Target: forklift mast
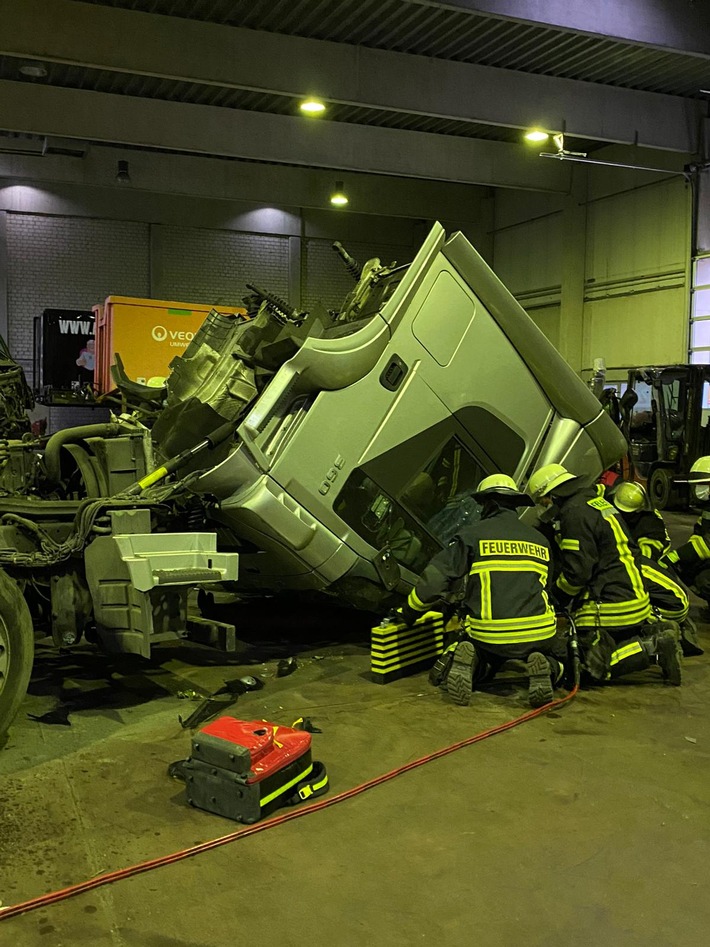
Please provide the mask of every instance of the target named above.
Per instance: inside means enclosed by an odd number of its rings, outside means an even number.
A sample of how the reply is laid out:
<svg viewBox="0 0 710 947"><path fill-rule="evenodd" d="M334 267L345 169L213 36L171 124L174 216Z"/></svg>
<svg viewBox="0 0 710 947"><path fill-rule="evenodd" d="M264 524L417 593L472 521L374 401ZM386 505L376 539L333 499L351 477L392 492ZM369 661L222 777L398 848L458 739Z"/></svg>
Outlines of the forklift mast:
<svg viewBox="0 0 710 947"><path fill-rule="evenodd" d="M710 412L710 365L677 364L629 369L627 393L622 400L625 406L623 428L629 444L631 456L637 476L646 480L651 498L657 509L687 508L689 500L686 486L674 483L675 478L684 477L697 459L710 451L710 433L708 427Z"/></svg>

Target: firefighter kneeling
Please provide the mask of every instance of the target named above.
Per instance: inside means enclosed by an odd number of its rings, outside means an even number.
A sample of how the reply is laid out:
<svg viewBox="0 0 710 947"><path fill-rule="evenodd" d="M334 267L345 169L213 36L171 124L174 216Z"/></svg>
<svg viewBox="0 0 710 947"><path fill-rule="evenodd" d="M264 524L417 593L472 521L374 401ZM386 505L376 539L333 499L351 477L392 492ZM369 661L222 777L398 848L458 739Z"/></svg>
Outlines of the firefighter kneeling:
<svg viewBox="0 0 710 947"><path fill-rule="evenodd" d="M616 508L600 495L594 486L586 486L582 480L559 464L549 464L536 471L530 478L528 490L535 501L544 505L554 504L558 511L561 569L556 581L556 598L569 603L579 630L585 667L591 678L599 683L658 664L667 683L675 685L681 684L681 663L680 630L676 622L666 621L653 626L650 600L642 575L638 552Z"/></svg>
<svg viewBox="0 0 710 947"><path fill-rule="evenodd" d="M710 455L699 457L692 466L687 481L680 480L676 482L687 482L690 488L693 505L699 509L700 514L689 540L674 551L666 552L660 563L677 570L683 580L710 606Z"/></svg>
<svg viewBox="0 0 710 947"><path fill-rule="evenodd" d="M464 582L465 637L453 645L438 661L431 678L433 683L442 683L454 702L461 705L468 704L473 685L484 679L489 680L508 659L526 660L529 679L529 701L534 708L553 700L553 686L562 678L566 651L564 639L556 632L556 616L548 598L547 589L550 578L551 552L547 541L537 530L519 521L517 507L533 505L533 501L519 490L511 477L497 473L482 480L472 497L482 505L481 520L464 528L427 565L401 612L404 621L410 623Z"/></svg>
<svg viewBox="0 0 710 947"><path fill-rule="evenodd" d="M607 497L619 511L620 516L641 553L638 562L650 600L652 609L659 619L676 622L680 627L682 649L684 657L704 654L698 643L696 626L689 616L689 601L688 594L678 574L670 565L671 543L662 515L653 508L645 488L636 482L622 481L614 486Z"/></svg>

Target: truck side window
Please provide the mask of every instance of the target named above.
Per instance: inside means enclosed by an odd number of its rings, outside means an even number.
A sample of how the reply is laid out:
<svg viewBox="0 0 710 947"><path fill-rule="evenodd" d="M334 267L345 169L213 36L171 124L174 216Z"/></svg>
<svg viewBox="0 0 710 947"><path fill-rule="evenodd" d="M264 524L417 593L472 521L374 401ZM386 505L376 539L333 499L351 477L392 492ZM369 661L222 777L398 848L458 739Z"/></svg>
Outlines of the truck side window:
<svg viewBox="0 0 710 947"><path fill-rule="evenodd" d="M334 511L376 550L388 545L396 561L418 574L440 547L444 546L463 525L479 518L480 507L470 496L485 472L457 438L451 438L409 481L398 497L391 496L360 468L353 471L334 504Z"/></svg>
<svg viewBox="0 0 710 947"><path fill-rule="evenodd" d="M401 493L399 498L405 508L423 522L428 532L432 533L441 544L445 545L462 526L478 519L480 514L480 506L472 499L471 494L485 474L482 467L457 438L452 437L422 471L416 474Z"/></svg>
<svg viewBox="0 0 710 947"><path fill-rule="evenodd" d="M362 469L358 468L352 472L334 505L334 510L356 533L377 550L388 546L395 559L401 564L417 574L421 571L439 546L414 518L398 503L381 489Z"/></svg>

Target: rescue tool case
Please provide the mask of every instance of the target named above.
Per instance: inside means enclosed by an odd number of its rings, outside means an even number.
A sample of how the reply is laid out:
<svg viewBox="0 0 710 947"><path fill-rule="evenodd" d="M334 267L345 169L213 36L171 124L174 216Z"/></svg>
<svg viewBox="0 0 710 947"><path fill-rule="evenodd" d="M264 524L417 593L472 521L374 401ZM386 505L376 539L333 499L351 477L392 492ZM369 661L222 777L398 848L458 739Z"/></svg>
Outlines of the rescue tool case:
<svg viewBox="0 0 710 947"><path fill-rule="evenodd" d="M243 823L254 823L280 806L300 801L315 793L312 780L311 733L262 721L242 721L225 715L207 725L192 738L191 758L185 761L182 768L187 790L187 802L194 806ZM310 785L299 798L299 784L304 781Z"/></svg>

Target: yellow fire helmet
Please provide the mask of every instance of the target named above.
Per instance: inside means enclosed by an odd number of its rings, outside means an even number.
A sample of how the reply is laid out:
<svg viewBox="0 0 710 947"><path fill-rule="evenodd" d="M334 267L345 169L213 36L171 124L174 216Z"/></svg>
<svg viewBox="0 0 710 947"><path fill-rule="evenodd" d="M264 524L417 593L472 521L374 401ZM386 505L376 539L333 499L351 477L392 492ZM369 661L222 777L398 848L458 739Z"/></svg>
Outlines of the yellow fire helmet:
<svg viewBox="0 0 710 947"><path fill-rule="evenodd" d="M621 512L632 513L645 509L650 509L650 505L647 492L643 486L637 482L627 481L623 481L614 489L613 496L613 503Z"/></svg>
<svg viewBox="0 0 710 947"><path fill-rule="evenodd" d="M710 483L710 456L705 456L698 458L692 465L689 473L688 482L692 485L696 483Z"/></svg>
<svg viewBox="0 0 710 947"><path fill-rule="evenodd" d="M577 478L576 475L572 474L563 466L557 463L551 463L540 468L533 473L528 482L527 490L530 495L536 502L551 492L564 483Z"/></svg>
<svg viewBox="0 0 710 947"><path fill-rule="evenodd" d="M481 503L486 496L494 495L515 498L518 505L523 506L530 506L534 503L526 494L519 490L513 478L507 475L498 473L488 476L481 481L473 495L474 499Z"/></svg>

